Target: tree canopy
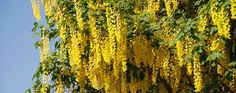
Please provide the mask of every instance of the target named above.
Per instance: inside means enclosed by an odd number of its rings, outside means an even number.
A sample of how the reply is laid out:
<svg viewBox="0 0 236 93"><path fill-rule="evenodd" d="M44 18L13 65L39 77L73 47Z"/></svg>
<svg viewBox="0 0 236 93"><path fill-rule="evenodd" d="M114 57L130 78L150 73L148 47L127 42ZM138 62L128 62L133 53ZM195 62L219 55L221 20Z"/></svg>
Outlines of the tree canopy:
<svg viewBox="0 0 236 93"><path fill-rule="evenodd" d="M187 93L200 92L205 93L232 92L236 92L236 36L235 32L236 26L236 0L31 0L34 15L37 20L34 24L32 31L41 39L35 43L35 47L40 49L40 63L38 68L33 76L34 84L32 88L26 91L32 91L38 93L47 93L51 92L62 93L66 92L73 93L93 93L95 92L116 93Z"/></svg>

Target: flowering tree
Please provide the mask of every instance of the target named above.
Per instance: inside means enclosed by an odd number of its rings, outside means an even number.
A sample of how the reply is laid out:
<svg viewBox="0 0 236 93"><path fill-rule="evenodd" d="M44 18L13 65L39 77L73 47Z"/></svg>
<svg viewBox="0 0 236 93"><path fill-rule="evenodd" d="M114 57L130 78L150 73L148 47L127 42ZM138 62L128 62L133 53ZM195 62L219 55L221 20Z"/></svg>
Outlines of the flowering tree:
<svg viewBox="0 0 236 93"><path fill-rule="evenodd" d="M86 92L127 93L145 92L152 93L167 93L214 92L231 92L236 91L236 36L235 32L236 26L236 0L32 0L32 6L34 11L34 15L37 20L34 24L33 32L42 38L35 43L36 48L40 48L40 64L36 72L33 76L35 82L31 90L37 93L54 92L58 93L71 92L75 93L78 92L82 93ZM46 23L43 23L40 9L44 9ZM50 43L55 48L50 53Z"/></svg>

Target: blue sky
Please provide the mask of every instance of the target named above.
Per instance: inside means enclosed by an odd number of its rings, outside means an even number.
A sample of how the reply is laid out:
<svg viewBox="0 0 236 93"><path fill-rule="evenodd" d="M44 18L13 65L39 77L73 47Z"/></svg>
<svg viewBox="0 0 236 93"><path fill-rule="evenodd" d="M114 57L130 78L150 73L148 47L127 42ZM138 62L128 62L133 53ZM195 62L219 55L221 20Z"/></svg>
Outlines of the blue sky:
<svg viewBox="0 0 236 93"><path fill-rule="evenodd" d="M33 26L33 22L35 21L33 14L30 0L0 0L0 93L23 93L27 88L31 87L33 83L31 79L33 74L35 71L39 63L39 51L35 49L33 45L34 43L37 39L36 38L32 38L32 34L31 30Z"/></svg>

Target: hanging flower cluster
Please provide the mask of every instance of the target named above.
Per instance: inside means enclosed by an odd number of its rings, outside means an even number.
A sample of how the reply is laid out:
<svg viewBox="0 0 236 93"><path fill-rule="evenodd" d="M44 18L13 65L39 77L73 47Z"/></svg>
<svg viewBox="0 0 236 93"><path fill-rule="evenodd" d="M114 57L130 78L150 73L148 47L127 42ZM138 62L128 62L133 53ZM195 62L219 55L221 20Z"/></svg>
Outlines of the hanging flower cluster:
<svg viewBox="0 0 236 93"><path fill-rule="evenodd" d="M36 19L39 21L41 20L40 11L40 5L38 0L31 0L33 11L33 13Z"/></svg>
<svg viewBox="0 0 236 93"><path fill-rule="evenodd" d="M40 72L40 76L36 76L41 82L34 85L34 91L44 93L54 91L57 93L72 92L70 93L78 92L82 93L87 92L126 93L135 93L139 92L146 93L154 93L158 92L162 93L191 92L230 92L235 91L235 81L236 75L234 61L236 58L231 54L235 53L235 44L229 45L231 43L235 43L236 36L230 32L235 29L233 25L235 13L234 0L229 1L209 0L210 1L203 0L194 2L189 0L95 0L32 0L32 5L34 12L34 17L41 23L40 4L44 7L44 12L46 16L46 23L39 27L41 33L40 48ZM55 40L55 49L50 53L50 40ZM217 83L217 89L213 86Z"/></svg>

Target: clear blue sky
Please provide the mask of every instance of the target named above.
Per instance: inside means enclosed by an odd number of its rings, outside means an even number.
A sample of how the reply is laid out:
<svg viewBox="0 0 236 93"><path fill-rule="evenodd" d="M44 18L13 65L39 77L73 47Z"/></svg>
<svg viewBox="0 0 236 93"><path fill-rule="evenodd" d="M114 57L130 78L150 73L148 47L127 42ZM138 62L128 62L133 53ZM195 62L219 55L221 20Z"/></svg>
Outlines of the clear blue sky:
<svg viewBox="0 0 236 93"><path fill-rule="evenodd" d="M34 19L31 4L31 0L0 0L0 93L22 93L28 88L32 86L32 75L35 71L39 63L39 51L35 49L33 45L34 43L37 39L36 38L32 38L32 34L31 30L33 26L33 22L36 20Z"/></svg>

